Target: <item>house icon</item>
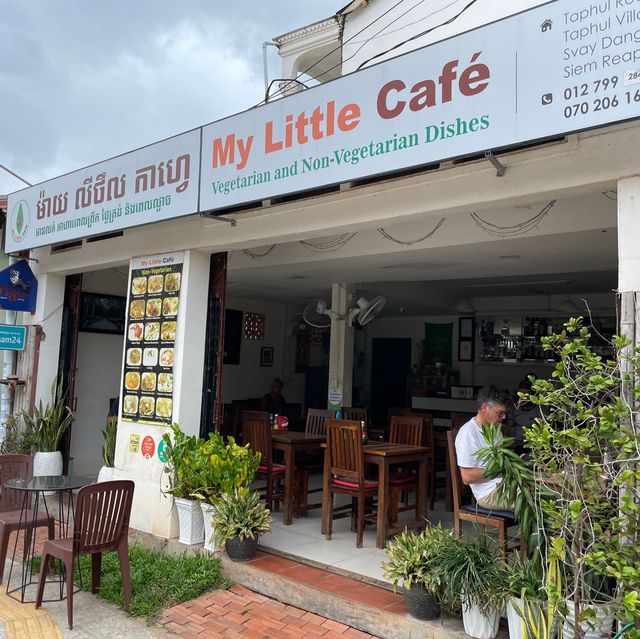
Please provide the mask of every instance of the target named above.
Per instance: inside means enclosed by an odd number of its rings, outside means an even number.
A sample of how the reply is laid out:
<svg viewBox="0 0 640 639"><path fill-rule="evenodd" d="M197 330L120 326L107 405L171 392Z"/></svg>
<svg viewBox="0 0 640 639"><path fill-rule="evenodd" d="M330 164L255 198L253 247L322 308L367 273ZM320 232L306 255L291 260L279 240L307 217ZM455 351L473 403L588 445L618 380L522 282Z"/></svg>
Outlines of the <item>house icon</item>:
<svg viewBox="0 0 640 639"><path fill-rule="evenodd" d="M553 25L553 24L552 20L548 19L543 22L541 26L541 30L543 33L551 30Z"/></svg>

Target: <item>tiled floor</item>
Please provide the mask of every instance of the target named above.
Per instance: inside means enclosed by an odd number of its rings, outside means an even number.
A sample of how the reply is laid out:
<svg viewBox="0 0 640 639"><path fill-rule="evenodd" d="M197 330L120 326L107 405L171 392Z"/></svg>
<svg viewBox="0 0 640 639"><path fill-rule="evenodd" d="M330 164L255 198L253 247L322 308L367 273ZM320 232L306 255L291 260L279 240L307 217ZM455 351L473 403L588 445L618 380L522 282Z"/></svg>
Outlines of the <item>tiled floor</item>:
<svg viewBox="0 0 640 639"><path fill-rule="evenodd" d="M161 619L168 629L184 639L191 639L209 637L243 639L320 639L377 639L371 635L304 610L278 602L237 585L226 591L216 591L167 610ZM270 566L275 567L277 563L288 561L280 558L274 558ZM291 570L289 565L284 571Z"/></svg>
<svg viewBox="0 0 640 639"><path fill-rule="evenodd" d="M273 512L274 522L270 533L261 536L260 543L261 547L335 568L339 571L347 571L386 583L382 568L382 562L386 560L385 551L375 547L376 532L374 525L368 525L365 530L363 548L356 548L356 536L350 531L350 518L334 520L332 539L327 542L321 532L321 509L310 510L307 518L296 518L290 527L282 524L282 512ZM433 523L443 522L447 526L453 527L453 514L442 509L443 503L436 502L436 509L428 514L428 520ZM400 520L411 521L414 516L412 511L401 513Z"/></svg>

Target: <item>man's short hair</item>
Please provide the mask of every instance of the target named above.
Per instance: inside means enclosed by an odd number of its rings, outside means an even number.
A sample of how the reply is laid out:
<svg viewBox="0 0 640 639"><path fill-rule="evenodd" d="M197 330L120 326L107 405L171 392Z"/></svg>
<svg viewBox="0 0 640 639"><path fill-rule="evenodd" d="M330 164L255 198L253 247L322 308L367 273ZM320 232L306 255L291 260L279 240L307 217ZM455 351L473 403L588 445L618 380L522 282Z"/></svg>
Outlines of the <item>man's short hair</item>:
<svg viewBox="0 0 640 639"><path fill-rule="evenodd" d="M478 410L485 404L491 405L500 404L504 406L508 409L512 403L511 395L506 391L499 389L493 385L484 387L478 392L477 399Z"/></svg>

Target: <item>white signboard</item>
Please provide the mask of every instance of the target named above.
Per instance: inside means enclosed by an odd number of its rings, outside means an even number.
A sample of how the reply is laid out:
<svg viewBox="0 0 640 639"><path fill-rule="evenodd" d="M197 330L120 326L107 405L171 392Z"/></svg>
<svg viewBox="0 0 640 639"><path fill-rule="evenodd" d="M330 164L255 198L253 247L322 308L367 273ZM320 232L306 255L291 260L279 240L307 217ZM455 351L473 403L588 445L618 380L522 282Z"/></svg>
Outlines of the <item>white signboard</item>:
<svg viewBox="0 0 640 639"><path fill-rule="evenodd" d="M200 128L85 168L11 194L8 201L5 252L11 252L64 242L194 213L198 207L198 167L200 151Z"/></svg>
<svg viewBox="0 0 640 639"><path fill-rule="evenodd" d="M591 2L580 0L558 0L289 97L209 125L203 128L200 209L206 211L258 200L528 142L638 117L640 113L640 0L614 0Z"/></svg>

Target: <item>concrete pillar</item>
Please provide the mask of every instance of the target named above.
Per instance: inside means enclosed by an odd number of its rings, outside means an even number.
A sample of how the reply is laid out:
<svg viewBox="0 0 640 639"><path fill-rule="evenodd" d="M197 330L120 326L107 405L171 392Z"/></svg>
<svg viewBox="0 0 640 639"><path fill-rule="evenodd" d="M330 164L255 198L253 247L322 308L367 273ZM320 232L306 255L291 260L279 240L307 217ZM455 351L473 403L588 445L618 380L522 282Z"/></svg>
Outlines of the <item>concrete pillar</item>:
<svg viewBox="0 0 640 639"><path fill-rule="evenodd" d="M354 330L349 321L349 309L352 298L352 292L348 284L341 283L332 285L332 296L331 307L332 311L329 372L329 391L328 404L329 408L339 408L343 406L351 406L352 398L353 357L354 341Z"/></svg>
<svg viewBox="0 0 640 639"><path fill-rule="evenodd" d="M42 331L38 355L35 395L36 404L41 400L45 404L50 401L50 394L52 382L58 373L65 288L65 276L49 274L37 274L38 280L38 290L36 310L35 314L31 316L24 314L24 321L34 326L40 326ZM35 357L31 349L22 353L21 357ZM24 388L23 397L31 397L31 389Z"/></svg>
<svg viewBox="0 0 640 639"><path fill-rule="evenodd" d="M173 421L178 423L183 431L191 435L199 435L202 392L207 310L207 297L209 273L209 256L196 251L185 251L181 283L180 300L174 355L174 368ZM170 428L161 426L119 421L116 447L114 479L133 479L136 484L131 519L131 527L163 537L168 538L177 536L178 528L172 497L164 495L162 491L168 487L168 476L164 471L164 463L160 461L157 452L162 436ZM132 434L141 443L148 435L154 440L155 452L151 459L146 459L136 447L129 447Z"/></svg>

